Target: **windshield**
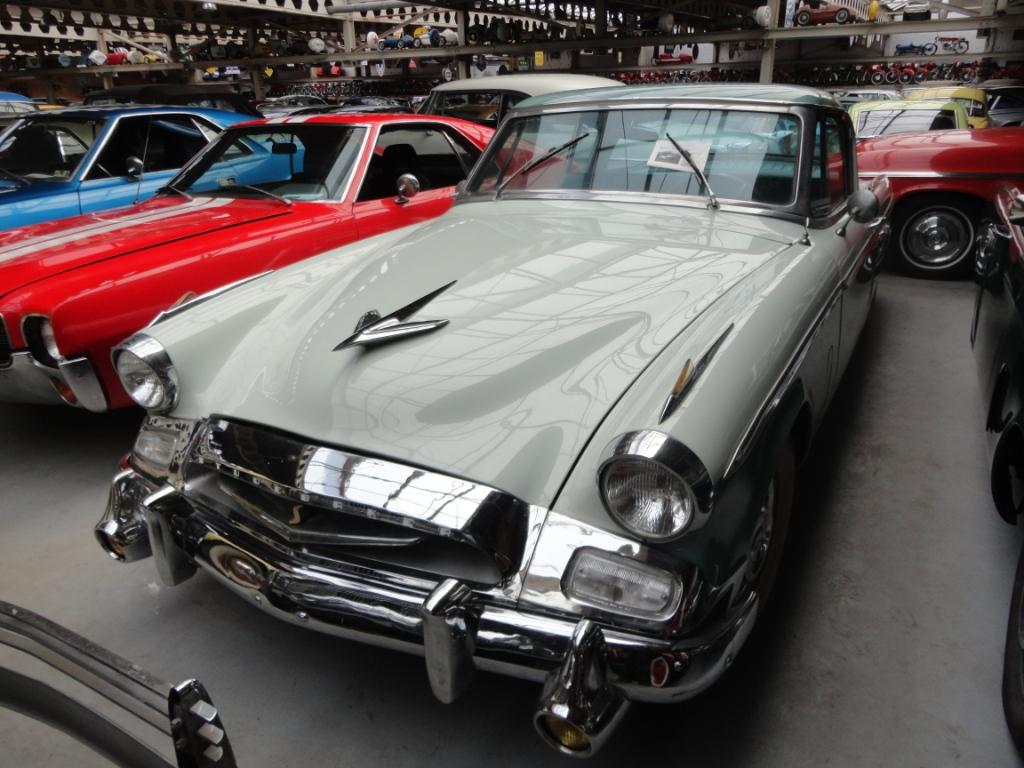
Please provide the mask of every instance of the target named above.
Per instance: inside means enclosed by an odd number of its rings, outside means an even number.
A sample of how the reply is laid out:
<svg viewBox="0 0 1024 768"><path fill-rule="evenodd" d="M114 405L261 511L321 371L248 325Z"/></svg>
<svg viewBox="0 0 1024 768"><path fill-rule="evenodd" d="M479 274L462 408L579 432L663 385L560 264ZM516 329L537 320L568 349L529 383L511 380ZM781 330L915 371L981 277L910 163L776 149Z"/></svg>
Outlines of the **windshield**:
<svg viewBox="0 0 1024 768"><path fill-rule="evenodd" d="M855 128L858 136L865 137L910 132L956 129L958 127L955 111L948 109L935 108L937 109L877 109L860 112L857 116Z"/></svg>
<svg viewBox="0 0 1024 768"><path fill-rule="evenodd" d="M671 109L628 109L545 114L516 119L507 124L488 150L472 180L470 192L511 194L527 191L573 190L707 196L708 192L699 176L676 147L686 150L719 198L772 205L786 205L794 202L799 144L799 120L793 115L750 111L675 108ZM543 160L544 155L579 137L577 141Z"/></svg>
<svg viewBox="0 0 1024 768"><path fill-rule="evenodd" d="M243 197L261 197L268 193L291 200L320 200L337 199L351 174L365 134L365 128L334 124L300 125L276 125L228 130L203 154L170 184L177 189L195 195L223 195Z"/></svg>
<svg viewBox="0 0 1024 768"><path fill-rule="evenodd" d="M101 119L90 120L48 119L24 119L13 125L0 136L0 169L8 173L7 183L13 174L25 180L63 181L72 177L103 128L105 120Z"/></svg>

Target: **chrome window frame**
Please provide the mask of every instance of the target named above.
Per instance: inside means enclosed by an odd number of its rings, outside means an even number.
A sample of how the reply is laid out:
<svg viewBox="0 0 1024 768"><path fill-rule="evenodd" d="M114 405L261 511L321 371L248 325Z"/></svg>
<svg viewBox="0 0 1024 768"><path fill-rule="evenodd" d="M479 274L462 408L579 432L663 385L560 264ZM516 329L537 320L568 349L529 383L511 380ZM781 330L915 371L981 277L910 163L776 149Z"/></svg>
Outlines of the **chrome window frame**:
<svg viewBox="0 0 1024 768"><path fill-rule="evenodd" d="M758 112L793 116L799 123L799 132L793 194L790 203L777 205L719 197L719 210L773 216L803 222L809 209L806 203L803 183L808 164L804 157L809 120L824 109L797 104L730 99L710 100L692 100L639 99L628 102L593 101L554 106L543 105L514 108L508 113L467 179L466 193L460 196L456 204L495 199L493 192L469 192L491 157L498 151L514 120L541 115L581 112L664 109L680 109ZM550 189L530 191L502 191L501 199L529 199L594 200L612 202L657 202L664 205L708 209L708 196L680 195L639 192Z"/></svg>

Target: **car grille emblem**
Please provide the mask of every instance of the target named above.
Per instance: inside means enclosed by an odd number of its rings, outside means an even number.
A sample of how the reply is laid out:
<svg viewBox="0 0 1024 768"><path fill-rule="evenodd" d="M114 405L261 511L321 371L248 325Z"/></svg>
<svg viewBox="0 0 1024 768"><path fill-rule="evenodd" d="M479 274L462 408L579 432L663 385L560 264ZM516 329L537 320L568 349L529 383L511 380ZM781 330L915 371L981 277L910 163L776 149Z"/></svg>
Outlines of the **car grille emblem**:
<svg viewBox="0 0 1024 768"><path fill-rule="evenodd" d="M447 325L449 321L445 319L403 322L457 282L453 281L383 317L377 310L371 310L362 315L357 323L353 334L334 347L333 352L356 346L371 347L411 336L435 331Z"/></svg>

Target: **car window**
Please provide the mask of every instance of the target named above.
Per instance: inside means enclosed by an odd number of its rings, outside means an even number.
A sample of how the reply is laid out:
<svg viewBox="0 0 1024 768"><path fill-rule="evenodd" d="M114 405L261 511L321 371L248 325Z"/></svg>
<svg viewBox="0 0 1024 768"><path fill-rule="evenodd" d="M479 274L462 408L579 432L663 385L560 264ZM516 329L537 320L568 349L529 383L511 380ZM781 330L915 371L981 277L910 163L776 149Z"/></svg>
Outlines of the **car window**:
<svg viewBox="0 0 1024 768"><path fill-rule="evenodd" d="M207 144L207 137L190 115L166 115L138 116L122 118L115 127L88 175L89 179L127 176L127 158L138 157L143 161L143 173L149 173L178 169Z"/></svg>
<svg viewBox="0 0 1024 768"><path fill-rule="evenodd" d="M38 120L28 119L20 122L4 133L0 145L0 169L30 180L67 180L74 174L102 129L105 120Z"/></svg>
<svg viewBox="0 0 1024 768"><path fill-rule="evenodd" d="M911 132L954 129L958 127L957 113L950 109L914 109L893 108L867 110L860 112L856 118L856 132L858 136L865 137Z"/></svg>
<svg viewBox="0 0 1024 768"><path fill-rule="evenodd" d="M207 194L221 196L254 197L283 197L288 199L309 201L337 199L344 189L362 145L365 128L326 124L295 124L294 126L276 125L229 129L210 150L171 182L176 188L195 195Z"/></svg>
<svg viewBox="0 0 1024 768"><path fill-rule="evenodd" d="M720 198L785 206L794 200L800 121L791 115L749 111L680 108L668 109L606 110L543 114L512 119L494 140L472 184L472 192L521 192L531 190L570 190L704 196L708 193L700 179L675 145L686 150ZM541 159L551 151L556 152L548 160Z"/></svg>
<svg viewBox="0 0 1024 768"><path fill-rule="evenodd" d="M437 98L432 101L430 114L434 114L462 119L493 126L497 124L500 115L502 95L502 91L471 91L469 92L447 92L436 94Z"/></svg>
<svg viewBox="0 0 1024 768"><path fill-rule="evenodd" d="M846 200L849 193L848 184L848 162L845 154L842 128L837 118L830 115L818 120L816 127L811 178L811 190L810 213L814 217L827 215Z"/></svg>
<svg viewBox="0 0 1024 768"><path fill-rule="evenodd" d="M455 186L464 179L475 161L478 153L459 135L434 126L403 126L382 130L379 137L358 197L359 201L383 199L397 195L397 177L409 172L419 180L421 191Z"/></svg>

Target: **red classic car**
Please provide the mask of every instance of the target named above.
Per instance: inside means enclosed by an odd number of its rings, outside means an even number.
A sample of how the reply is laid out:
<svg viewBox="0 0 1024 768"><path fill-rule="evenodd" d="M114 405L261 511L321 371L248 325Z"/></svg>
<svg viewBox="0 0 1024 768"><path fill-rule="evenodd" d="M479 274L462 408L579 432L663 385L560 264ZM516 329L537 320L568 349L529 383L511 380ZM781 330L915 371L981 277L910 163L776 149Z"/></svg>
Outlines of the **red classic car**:
<svg viewBox="0 0 1024 768"><path fill-rule="evenodd" d="M890 251L905 272L919 277L956 277L965 274L969 266L979 221L1002 183L1024 183L1024 128L1015 127L898 134L867 139L858 144L858 174L863 181L882 175L889 177L896 203L892 220L893 236L890 242Z"/></svg>
<svg viewBox="0 0 1024 768"><path fill-rule="evenodd" d="M191 161L154 199L132 207L0 232L0 401L66 403L97 411L131 405L111 365L109 349L174 305L204 299L203 295L346 243L440 215L451 206L455 185L464 178L494 131L466 121L431 116L362 114L347 116L331 115L246 122L231 128Z"/></svg>
<svg viewBox="0 0 1024 768"><path fill-rule="evenodd" d="M834 3L824 2L813 2L802 6L798 11L795 18L798 25L803 26L834 23L843 24L857 20L850 9Z"/></svg>

